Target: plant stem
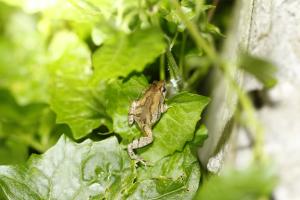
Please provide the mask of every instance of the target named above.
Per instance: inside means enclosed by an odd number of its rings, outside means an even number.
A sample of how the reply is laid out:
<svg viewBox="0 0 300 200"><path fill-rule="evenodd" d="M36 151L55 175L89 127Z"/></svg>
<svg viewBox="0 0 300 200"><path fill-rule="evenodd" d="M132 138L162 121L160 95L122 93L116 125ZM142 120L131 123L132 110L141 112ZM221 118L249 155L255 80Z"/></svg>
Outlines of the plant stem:
<svg viewBox="0 0 300 200"><path fill-rule="evenodd" d="M187 34L184 32L183 31L182 38L182 42L180 51L179 64L179 68L183 81L185 81L187 77L186 78L186 74L183 64L184 66L184 55L186 42L187 38Z"/></svg>
<svg viewBox="0 0 300 200"><path fill-rule="evenodd" d="M211 61L215 63L218 62L218 57L216 52L215 51L201 35L196 25L187 18L181 9L181 8L177 0L171 0L171 1L174 6L176 10L176 12L180 19L182 20L186 27L189 31L191 35L194 39L198 47L204 51L208 56L211 60Z"/></svg>
<svg viewBox="0 0 300 200"><path fill-rule="evenodd" d="M190 33L200 51L202 49L207 55L211 62L222 70L225 78L229 83L231 87L235 90L237 94L242 107L246 114L247 118L247 124L250 130L255 133L256 139L253 155L257 161L261 161L264 156L263 150L264 138L264 132L262 127L258 121L255 116L255 110L252 105L251 101L247 95L240 87L237 83L232 75L229 70L230 66L227 66L224 61L219 58L217 53L214 48L210 46L208 42L203 38L198 30L197 26L187 18L181 9L180 5L177 0L171 0L171 1L175 8L177 14L184 24Z"/></svg>
<svg viewBox="0 0 300 200"><path fill-rule="evenodd" d="M160 57L160 80L165 80L166 76L165 78L165 57L163 53Z"/></svg>

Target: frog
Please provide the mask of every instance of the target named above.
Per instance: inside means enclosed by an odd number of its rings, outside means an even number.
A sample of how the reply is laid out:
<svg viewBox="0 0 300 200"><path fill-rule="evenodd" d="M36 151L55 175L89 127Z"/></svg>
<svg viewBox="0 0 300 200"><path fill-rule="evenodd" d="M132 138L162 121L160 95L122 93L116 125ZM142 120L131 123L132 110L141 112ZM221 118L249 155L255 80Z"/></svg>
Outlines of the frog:
<svg viewBox="0 0 300 200"><path fill-rule="evenodd" d="M161 117L162 113L164 113L169 109L168 105L164 103L166 96L167 91L166 87L166 83L164 80L154 81L142 95L138 100L134 100L131 105L129 109L128 116L128 123L131 127L135 122L144 135L143 136L132 141L127 147L129 157L137 163L140 163L146 166L148 162L147 162L141 157L135 154L134 150L140 148L147 146L153 142L153 138L152 127L158 122Z"/></svg>

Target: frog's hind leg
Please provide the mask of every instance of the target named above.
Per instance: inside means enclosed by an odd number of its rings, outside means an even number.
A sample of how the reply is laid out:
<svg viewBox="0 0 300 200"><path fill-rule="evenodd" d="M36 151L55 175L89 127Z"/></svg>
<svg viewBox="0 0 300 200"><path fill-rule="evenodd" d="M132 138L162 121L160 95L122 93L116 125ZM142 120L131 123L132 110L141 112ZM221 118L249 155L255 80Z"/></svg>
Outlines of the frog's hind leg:
<svg viewBox="0 0 300 200"><path fill-rule="evenodd" d="M134 123L135 109L136 111L137 105L137 101L133 101L133 102L130 107L128 115L128 124L131 125Z"/></svg>
<svg viewBox="0 0 300 200"><path fill-rule="evenodd" d="M151 143L152 143L153 139L151 128L147 127L145 127L145 131L147 136L146 137L142 137L134 140L133 142L128 145L128 153L130 157L133 160L137 160L135 161L140 162L145 165L147 165L146 164L143 158L140 157L134 153L134 149L136 149L144 147Z"/></svg>

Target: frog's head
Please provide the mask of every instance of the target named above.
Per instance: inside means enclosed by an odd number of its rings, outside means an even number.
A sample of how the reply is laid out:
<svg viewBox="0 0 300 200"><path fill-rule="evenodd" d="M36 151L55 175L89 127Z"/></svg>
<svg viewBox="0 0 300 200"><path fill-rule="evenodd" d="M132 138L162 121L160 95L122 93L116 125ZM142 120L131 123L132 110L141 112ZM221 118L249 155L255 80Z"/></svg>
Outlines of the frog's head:
<svg viewBox="0 0 300 200"><path fill-rule="evenodd" d="M167 91L166 87L166 83L165 80L161 80L159 81L155 81L154 83L157 91L160 91L164 98L166 95Z"/></svg>

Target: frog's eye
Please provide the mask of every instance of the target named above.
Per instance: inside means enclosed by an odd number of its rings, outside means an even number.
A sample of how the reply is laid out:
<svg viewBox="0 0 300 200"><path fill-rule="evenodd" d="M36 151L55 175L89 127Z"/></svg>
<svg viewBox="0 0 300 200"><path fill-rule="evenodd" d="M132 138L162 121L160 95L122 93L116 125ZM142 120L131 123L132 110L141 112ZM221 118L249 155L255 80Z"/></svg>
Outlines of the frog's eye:
<svg viewBox="0 0 300 200"><path fill-rule="evenodd" d="M166 88L164 87L162 87L162 93L166 93Z"/></svg>

